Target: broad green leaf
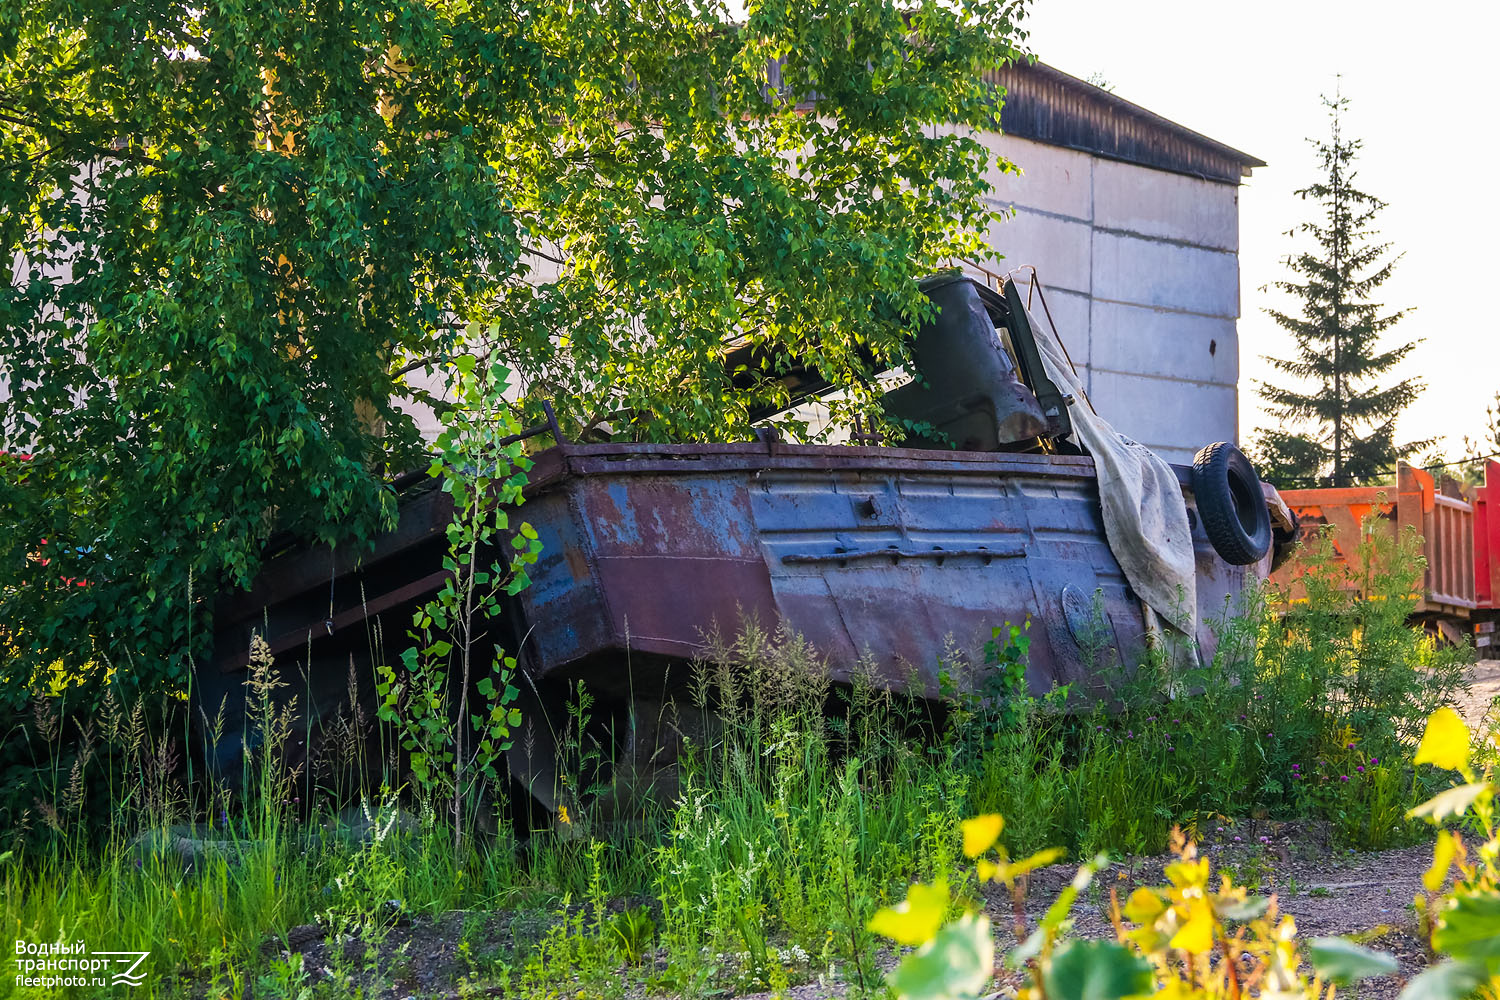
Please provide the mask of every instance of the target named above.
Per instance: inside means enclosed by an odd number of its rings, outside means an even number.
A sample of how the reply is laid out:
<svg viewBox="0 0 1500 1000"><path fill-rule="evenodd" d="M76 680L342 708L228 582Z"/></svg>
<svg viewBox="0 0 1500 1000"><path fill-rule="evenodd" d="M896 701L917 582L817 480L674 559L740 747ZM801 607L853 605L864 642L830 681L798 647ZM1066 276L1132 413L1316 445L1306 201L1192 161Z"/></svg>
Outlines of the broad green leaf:
<svg viewBox="0 0 1500 1000"><path fill-rule="evenodd" d="M1074 941L1066 942L1055 951L1044 972L1044 983L1048 1000L1119 1000L1124 997L1151 992L1153 983L1151 964L1116 941Z"/></svg>
<svg viewBox="0 0 1500 1000"><path fill-rule="evenodd" d="M1441 924L1433 934L1433 945L1439 952L1461 961L1481 962L1500 973L1500 890L1459 892L1452 905L1441 913Z"/></svg>
<svg viewBox="0 0 1500 1000"><path fill-rule="evenodd" d="M1003 817L998 814L988 814L962 821L961 826L963 841L963 850L966 856L972 859L989 850L999 838L1004 826Z"/></svg>
<svg viewBox="0 0 1500 1000"><path fill-rule="evenodd" d="M1394 973L1399 967L1394 957L1386 953L1373 950L1342 937L1321 937L1310 940L1308 944L1309 957L1317 973L1325 979L1344 986L1369 977Z"/></svg>
<svg viewBox="0 0 1500 1000"><path fill-rule="evenodd" d="M951 898L945 881L929 885L922 883L912 884L905 901L893 907L882 908L874 914L867 924L868 930L909 946L921 945L931 940L941 926L951 903Z"/></svg>
<svg viewBox="0 0 1500 1000"><path fill-rule="evenodd" d="M1472 994L1486 979L1484 967L1473 963L1448 961L1426 969L1411 980L1401 992L1399 1000L1462 1000Z"/></svg>
<svg viewBox="0 0 1500 1000"><path fill-rule="evenodd" d="M1243 901L1215 902L1214 906L1216 914L1221 920L1246 921L1257 919L1266 913L1269 908L1270 902L1269 897L1247 896Z"/></svg>
<svg viewBox="0 0 1500 1000"><path fill-rule="evenodd" d="M1430 763L1438 767L1450 770L1460 770L1467 766L1470 734L1468 728L1454 709L1445 706L1432 713L1428 720L1413 763Z"/></svg>
<svg viewBox="0 0 1500 1000"><path fill-rule="evenodd" d="M994 949L989 918L970 914L944 927L927 943L903 960L887 977L888 984L898 997L916 1000L971 1000L981 993L993 974Z"/></svg>

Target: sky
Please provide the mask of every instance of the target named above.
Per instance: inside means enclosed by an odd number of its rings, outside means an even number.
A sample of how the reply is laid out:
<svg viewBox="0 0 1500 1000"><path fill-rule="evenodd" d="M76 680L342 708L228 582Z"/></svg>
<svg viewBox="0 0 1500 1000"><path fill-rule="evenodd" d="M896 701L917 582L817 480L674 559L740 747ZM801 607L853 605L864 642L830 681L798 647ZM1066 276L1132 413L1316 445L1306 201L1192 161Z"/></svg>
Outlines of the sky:
<svg viewBox="0 0 1500 1000"><path fill-rule="evenodd" d="M1328 118L1319 96L1339 88L1352 102L1345 116L1344 134L1363 140L1356 184L1390 205L1375 222L1383 239L1405 254L1379 298L1392 307L1415 307L1388 335L1391 341L1422 339L1396 377L1415 374L1429 387L1396 425L1401 441L1443 436L1439 449L1450 459L1461 456L1463 435L1478 436L1485 424L1485 408L1500 390L1500 252L1500 202L1495 175L1499 150L1491 93L1497 82L1495 50L1500 34L1500 3L1447 0L1395 3L1384 0L1307 0L1253 4L1216 0L1032 0L1029 47L1042 61L1080 78L1100 74L1119 96L1267 162L1244 181L1240 197L1241 351L1241 439L1267 424L1254 383L1277 375L1261 356L1290 356L1293 340L1263 312L1268 305L1296 305L1265 285L1291 275L1283 261L1297 243L1286 233L1315 216L1316 206L1293 195L1319 175L1308 137L1327 135Z"/></svg>

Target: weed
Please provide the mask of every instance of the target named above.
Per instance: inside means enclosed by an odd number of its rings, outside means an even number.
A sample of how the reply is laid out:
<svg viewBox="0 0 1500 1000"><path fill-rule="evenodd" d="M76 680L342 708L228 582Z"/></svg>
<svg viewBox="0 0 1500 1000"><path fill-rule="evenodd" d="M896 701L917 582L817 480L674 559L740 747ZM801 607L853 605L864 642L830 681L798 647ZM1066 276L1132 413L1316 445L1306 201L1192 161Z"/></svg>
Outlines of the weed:
<svg viewBox="0 0 1500 1000"><path fill-rule="evenodd" d="M657 927L647 907L633 907L613 916L608 923L608 934L628 966L639 966L657 936Z"/></svg>
<svg viewBox="0 0 1500 1000"><path fill-rule="evenodd" d="M673 737L664 796L634 800L629 824L606 824L597 806L621 781L606 692L575 685L557 722L558 772L569 817L519 843L503 827L482 832L480 815L505 806L475 753L483 736L471 725L463 779L467 789L455 821L458 740L450 731L432 736L442 782L394 791L404 773L388 750L412 732L399 721L348 716L324 730L342 734L337 759L355 760L375 740L386 778L350 787L332 757L301 765L286 745L306 738L294 709L307 696L281 682L266 650L253 651L242 772L235 783L200 773L191 783L182 767L183 739L158 721L169 714L109 694L87 730L72 731L63 705L42 699L27 724L55 749L40 761L50 796L22 814L0 860L5 919L17 939L106 942L150 951L157 992L355 993L406 975L431 956L393 952L391 927L456 910L512 913L505 941L485 947L466 920L454 974L476 993L617 995L629 986L694 996L742 988L784 990L791 982L822 975L866 993L880 988L880 951L868 917L898 901L904 885L973 885L959 837L962 816L1004 812L1004 843L1017 857L1058 845L1086 858L1103 848L1150 855L1167 844L1173 829L1208 830L1226 817L1309 817L1328 821L1340 843L1370 849L1420 836L1406 812L1440 783L1429 769L1412 767L1423 713L1455 692L1462 660L1408 625L1411 571L1420 567L1406 538L1361 563L1376 568L1352 591L1319 543L1314 544L1305 602L1252 590L1216 624L1216 656L1190 666L1159 650L1131 671L1108 661L1108 649L1091 652L1109 679L1108 699L1030 690L1026 626L1001 627L975 656L950 647L941 664L951 702L938 707L879 674L869 660L833 686L811 647L787 630L746 623L730 638L711 631L697 665L672 665L644 733ZM316 971L264 943L316 923L330 946ZM1272 866L1253 844L1228 871L1236 885L1267 885ZM1011 879L1012 904L1025 922L1024 879ZM632 763L655 762L660 747L646 746ZM364 804L341 814L332 811L352 794ZM499 677L481 696L505 699ZM238 723L202 720L208 734Z"/></svg>

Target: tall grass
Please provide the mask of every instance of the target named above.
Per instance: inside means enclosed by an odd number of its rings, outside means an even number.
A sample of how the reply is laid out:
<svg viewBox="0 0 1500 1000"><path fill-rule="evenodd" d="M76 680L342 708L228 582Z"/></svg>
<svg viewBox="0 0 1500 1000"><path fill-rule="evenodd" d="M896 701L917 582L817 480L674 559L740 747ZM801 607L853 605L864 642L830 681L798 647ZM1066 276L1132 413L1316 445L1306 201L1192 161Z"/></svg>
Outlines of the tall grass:
<svg viewBox="0 0 1500 1000"><path fill-rule="evenodd" d="M459 911L543 911L539 932L482 947L477 936L459 943L469 984L523 995L622 994L628 985L679 995L773 988L821 975L876 990L882 953L864 924L914 880L963 882L955 829L961 816L999 811L1013 852L1061 844L1073 850L1162 851L1170 830L1275 816L1320 820L1339 843L1374 849L1418 837L1403 811L1426 796L1409 762L1423 716L1460 686L1465 651L1444 649L1409 624L1415 542L1368 539L1370 578L1347 580L1324 541L1311 549L1305 602L1256 591L1224 613L1215 659L1189 668L1163 653L1114 679L1112 697L1087 705L1065 691L1035 700L1024 689L1024 631L999 633L987 650L950 656L951 700L941 707L889 690L870 669L835 687L818 655L796 636L747 623L729 638L711 634L702 662L685 665L660 725L688 735L663 799L623 795L609 781L638 778L586 740L589 693L577 691L565 742L570 787L601 792L547 830L452 836L450 808L401 788L365 787L341 814L325 788L311 810L299 798L323 779L284 764L294 714L262 649L251 660L251 753L234 790L201 775L189 786L170 735L152 733L143 708L112 703L65 753L54 706L39 702L35 723L60 750L48 767L55 798L40 802L30 831L16 830L0 870L9 940L86 941L95 949L148 950L155 995L298 997L394 994L412 957L381 946L398 923ZM288 946L289 931L313 923L336 944L316 971Z"/></svg>

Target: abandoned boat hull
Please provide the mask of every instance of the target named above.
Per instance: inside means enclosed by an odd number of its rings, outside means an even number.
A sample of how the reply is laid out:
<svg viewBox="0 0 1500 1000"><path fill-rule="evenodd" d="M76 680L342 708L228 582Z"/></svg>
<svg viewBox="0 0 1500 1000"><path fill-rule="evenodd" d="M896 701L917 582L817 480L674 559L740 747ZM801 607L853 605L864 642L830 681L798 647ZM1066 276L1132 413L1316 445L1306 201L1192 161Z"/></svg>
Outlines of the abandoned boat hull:
<svg viewBox="0 0 1500 1000"><path fill-rule="evenodd" d="M565 445L538 452L519 517L535 527L543 546L530 580L496 630L494 642L517 656L529 682L521 685L530 729L510 764L542 806L553 806L547 718L561 718L562 701L580 680L595 694L600 715L623 719L645 690L681 689L685 662L702 655L711 628L731 636L747 618L799 632L824 659L834 683L866 671L892 689L935 698L945 660L955 649L974 656L997 626L1029 624L1028 683L1036 695L1065 683L1092 691L1118 666L1133 667L1145 651L1146 616L1106 542L1092 459L1085 457L768 443ZM247 652L252 634L264 636L285 686L280 697L297 699L296 739L283 752L308 775L351 768L332 759L330 745L348 743L350 717L372 723L376 713L374 663L395 660L414 612L441 587L444 530L453 512L448 494L429 489L404 497L399 525L367 551L298 548L268 562L252 589L219 600L213 650L201 665L194 689L208 763L233 779L254 736L246 718ZM1189 470L1179 469L1197 550L1200 653L1212 657L1216 637L1209 626L1256 568L1227 565L1214 551L1193 512ZM358 766L367 776L392 763L369 753Z"/></svg>
<svg viewBox="0 0 1500 1000"><path fill-rule="evenodd" d="M846 682L862 657L893 687L918 679L926 696L936 695L945 648L975 651L998 625L1031 623L1028 678L1035 693L1067 683L1091 685L1102 653L1132 666L1143 652L1148 625L1106 541L1092 461L1086 457L748 443L713 445L568 445L539 455L523 516L540 534L544 548L519 605L530 631L525 658L537 677L633 652L683 659L698 655L710 625L730 633L744 616L796 630L827 659L833 680ZM1246 569L1222 562L1195 521L1201 650L1211 657L1215 638L1208 624L1243 585Z"/></svg>

